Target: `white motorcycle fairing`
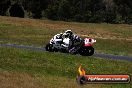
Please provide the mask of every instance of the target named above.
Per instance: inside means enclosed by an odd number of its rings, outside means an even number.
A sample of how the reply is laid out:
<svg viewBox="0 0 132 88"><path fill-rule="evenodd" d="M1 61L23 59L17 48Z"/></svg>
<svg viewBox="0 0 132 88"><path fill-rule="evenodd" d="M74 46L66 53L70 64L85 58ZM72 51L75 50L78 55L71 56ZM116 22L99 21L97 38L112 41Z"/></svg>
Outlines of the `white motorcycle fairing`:
<svg viewBox="0 0 132 88"><path fill-rule="evenodd" d="M63 40L63 44L61 44L63 47L68 48L70 44L70 39L68 38L64 38Z"/></svg>
<svg viewBox="0 0 132 88"><path fill-rule="evenodd" d="M56 39L52 38L50 41L50 44L54 45L53 46L53 48L60 49L64 48L63 49L65 48L66 49L68 49L68 48L71 43L69 38L64 38L63 40L61 39ZM56 43L58 42L64 42L62 44Z"/></svg>

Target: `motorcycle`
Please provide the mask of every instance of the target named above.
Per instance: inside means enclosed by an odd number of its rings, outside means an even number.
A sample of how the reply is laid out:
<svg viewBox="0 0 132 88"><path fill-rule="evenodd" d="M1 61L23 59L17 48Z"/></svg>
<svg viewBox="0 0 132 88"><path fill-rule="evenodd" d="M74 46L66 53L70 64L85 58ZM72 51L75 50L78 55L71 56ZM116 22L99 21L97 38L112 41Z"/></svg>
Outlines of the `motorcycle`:
<svg viewBox="0 0 132 88"><path fill-rule="evenodd" d="M66 38L62 40L61 39L56 41L59 43L57 44L56 45L54 39L51 39L49 43L47 44L45 48L47 50L45 51L54 52L58 52L59 51L60 52L74 54L79 54L85 56L90 56L94 54L94 50L93 45L96 41L96 40L91 38L87 38L83 39L83 40L78 46L74 46L74 44L72 47L68 47L71 46L73 41L69 41L71 40L68 38Z"/></svg>

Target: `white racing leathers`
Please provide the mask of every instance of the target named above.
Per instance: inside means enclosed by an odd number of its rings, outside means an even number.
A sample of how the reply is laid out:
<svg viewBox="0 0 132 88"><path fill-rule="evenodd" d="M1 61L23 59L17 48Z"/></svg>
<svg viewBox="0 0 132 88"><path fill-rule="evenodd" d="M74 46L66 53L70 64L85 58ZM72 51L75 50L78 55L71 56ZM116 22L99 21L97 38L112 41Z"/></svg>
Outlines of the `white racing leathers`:
<svg viewBox="0 0 132 88"><path fill-rule="evenodd" d="M52 44L54 48L59 49L63 49L61 48L65 49L68 49L71 43L69 38L61 38L63 37L58 34L56 35L50 40L50 44Z"/></svg>
<svg viewBox="0 0 132 88"><path fill-rule="evenodd" d="M83 41L79 36L75 35L73 35L72 40L72 44L69 50L70 54L71 52L74 53L81 47Z"/></svg>
<svg viewBox="0 0 132 88"><path fill-rule="evenodd" d="M55 48L61 48L60 45L62 43L62 39L60 35L59 34L55 35L50 41L50 44L53 44Z"/></svg>
<svg viewBox="0 0 132 88"><path fill-rule="evenodd" d="M62 46L68 50L71 45L72 42L71 41L69 38L64 38L63 40L63 44L61 44Z"/></svg>
<svg viewBox="0 0 132 88"><path fill-rule="evenodd" d="M69 51L69 49L74 48L72 47L76 47L77 49L78 45L80 45L80 36L79 38L77 35L73 35L70 37L63 37L58 34L56 35L50 40L50 44L54 45L52 46L58 49L65 49ZM78 44L78 43L79 43L79 44Z"/></svg>
<svg viewBox="0 0 132 88"><path fill-rule="evenodd" d="M63 37L63 42L62 46L68 49L68 50L74 47L76 47L80 45L81 39L80 37L76 35L72 35L72 36L64 38Z"/></svg>

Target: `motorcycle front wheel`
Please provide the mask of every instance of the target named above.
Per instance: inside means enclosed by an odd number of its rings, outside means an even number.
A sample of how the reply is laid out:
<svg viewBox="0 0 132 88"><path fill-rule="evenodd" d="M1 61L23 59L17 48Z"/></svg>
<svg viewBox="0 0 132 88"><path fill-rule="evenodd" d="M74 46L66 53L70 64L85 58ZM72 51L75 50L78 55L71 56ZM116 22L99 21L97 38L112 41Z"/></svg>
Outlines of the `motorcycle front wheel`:
<svg viewBox="0 0 132 88"><path fill-rule="evenodd" d="M53 45L49 43L48 43L45 48L47 50L45 51L53 52L53 48L52 50Z"/></svg>

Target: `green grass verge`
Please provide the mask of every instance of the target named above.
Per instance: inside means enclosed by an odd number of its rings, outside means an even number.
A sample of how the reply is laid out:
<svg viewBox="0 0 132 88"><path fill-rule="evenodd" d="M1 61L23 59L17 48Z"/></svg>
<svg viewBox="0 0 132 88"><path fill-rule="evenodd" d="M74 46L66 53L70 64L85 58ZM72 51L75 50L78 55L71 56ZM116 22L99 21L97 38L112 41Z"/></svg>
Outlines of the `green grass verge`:
<svg viewBox="0 0 132 88"><path fill-rule="evenodd" d="M4 23L0 24L0 38L2 43L14 43L18 44L33 45L42 45L48 42L51 37L51 36L55 35L53 34L47 29L39 29L31 27L20 26L16 26L9 24L2 24ZM52 32L54 32L53 30Z"/></svg>
<svg viewBox="0 0 132 88"><path fill-rule="evenodd" d="M112 54L117 55L132 56L132 49L131 51L132 47L132 41L123 40L113 39L115 40L109 39L97 39L97 44L96 42L94 46L96 51L102 53Z"/></svg>
<svg viewBox="0 0 132 88"><path fill-rule="evenodd" d="M80 64L82 64L83 68L85 68L87 74L130 74L132 77L132 62L123 61L111 60L103 59L99 58L89 57L78 56L60 53L56 53L42 52L33 51L21 49L8 48L4 48L0 47L0 72L8 71L9 72L17 72L31 74L36 76L37 77L42 78L42 80L44 80L43 76L49 76L54 78L59 77L60 77L61 80L57 82L61 83L62 80L67 79L71 79L71 82L75 81L78 71L77 70ZM100 88L105 87L106 88L129 88L132 86L132 82L131 84L100 84L102 85L98 84L101 86ZM53 82L54 84L54 80L50 80L52 84ZM97 88L99 88L98 85L96 84L95 84ZM58 86L59 88L59 85L55 85ZM89 86L88 84L87 86ZM62 77L64 78L61 78ZM48 81L48 78L47 79ZM64 83L65 85L65 82Z"/></svg>
<svg viewBox="0 0 132 88"><path fill-rule="evenodd" d="M5 48L0 47L0 83L1 87L5 88L5 86L9 87L18 88L22 87L25 88L25 87L30 88L78 88L82 87L89 88L130 88L132 87L132 83L128 84L90 84L82 86L77 85L75 81L78 72L77 70L80 64L85 68L87 74L130 74L132 77L132 63L127 61L121 61L104 59L92 57L88 57L78 56L60 53L39 52L21 49ZM45 45L53 36L55 34L59 32L62 32L67 29L71 29L76 33L82 35L90 35L88 36L97 38L97 42L94 46L96 51L102 53L114 54L119 55L128 55L132 56L132 50L131 52L132 46L132 39L131 41L132 35L132 27L131 25L119 24L104 24L106 23L100 24L85 23L67 22L58 21L40 20L24 19L5 17L0 17L0 43L11 43L28 45L41 46ZM99 38L97 37L102 37L107 39L105 39ZM12 86L9 84L13 84ZM4 86L1 85L4 84ZM119 39L122 38L124 39ZM27 76L30 75L32 76Z"/></svg>

